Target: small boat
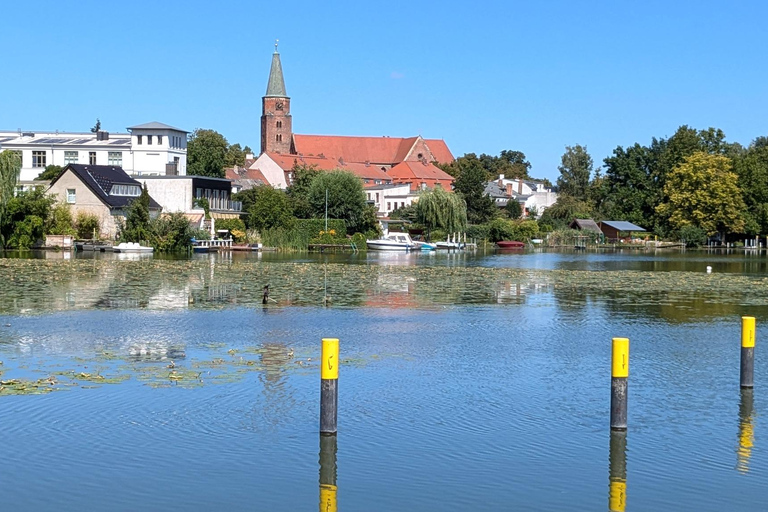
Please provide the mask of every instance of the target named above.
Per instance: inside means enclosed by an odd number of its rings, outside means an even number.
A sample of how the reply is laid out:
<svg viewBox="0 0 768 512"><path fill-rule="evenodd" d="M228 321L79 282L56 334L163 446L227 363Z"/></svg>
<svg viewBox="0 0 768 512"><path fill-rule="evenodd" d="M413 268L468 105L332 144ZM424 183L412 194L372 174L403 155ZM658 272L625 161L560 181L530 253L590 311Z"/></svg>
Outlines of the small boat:
<svg viewBox="0 0 768 512"><path fill-rule="evenodd" d="M524 242L516 241L499 241L495 244L501 249L524 249L526 245Z"/></svg>
<svg viewBox="0 0 768 512"><path fill-rule="evenodd" d="M429 251L433 251L437 248L436 244L432 244L427 242L419 241L414 241L414 250Z"/></svg>
<svg viewBox="0 0 768 512"><path fill-rule="evenodd" d="M153 252L153 247L142 246L138 243L132 242L123 242L113 247L113 252L120 253L149 253Z"/></svg>
<svg viewBox="0 0 768 512"><path fill-rule="evenodd" d="M366 240L366 245L369 250L383 250L408 251L416 248L415 244L408 233L389 233L382 238L374 240Z"/></svg>

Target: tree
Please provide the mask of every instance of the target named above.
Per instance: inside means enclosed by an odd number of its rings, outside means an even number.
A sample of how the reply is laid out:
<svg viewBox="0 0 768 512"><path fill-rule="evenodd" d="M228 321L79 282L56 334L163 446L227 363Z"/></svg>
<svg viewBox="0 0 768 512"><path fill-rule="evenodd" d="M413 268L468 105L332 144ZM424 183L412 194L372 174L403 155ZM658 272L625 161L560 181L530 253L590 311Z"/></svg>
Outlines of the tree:
<svg viewBox="0 0 768 512"><path fill-rule="evenodd" d="M51 207L50 214L45 226L45 233L55 235L71 235L73 236L77 234L70 204L62 202L60 202Z"/></svg>
<svg viewBox="0 0 768 512"><path fill-rule="evenodd" d="M560 176L557 181L557 184L560 194L571 196L580 201L584 201L588 200L588 189L590 180L590 176L593 170L593 161L587 150L586 146L577 145L573 146L567 146L566 151L561 158L561 164L558 168L560 172Z"/></svg>
<svg viewBox="0 0 768 512"><path fill-rule="evenodd" d="M734 170L739 178L739 185L742 191L749 216L755 225L757 232L763 234L768 233L768 138L761 137L755 140L743 154L734 159Z"/></svg>
<svg viewBox="0 0 768 512"><path fill-rule="evenodd" d="M326 190L327 192L327 206L328 218L346 220L347 234L362 233L372 229L376 229L376 223L366 211L367 203L361 180L352 173L341 170L336 170L331 172L324 172L316 176L311 182L309 189L308 199L311 210L312 216L316 218L321 218L325 216L326 206Z"/></svg>
<svg viewBox="0 0 768 512"><path fill-rule="evenodd" d="M742 233L746 224L741 213L746 209L738 184L738 177L731 169L731 160L725 156L708 154L701 150L685 158L683 162L674 168L667 177L664 192L668 200L657 207L658 212L668 218L671 226L678 230L686 226L696 226L702 228L709 236L721 231Z"/></svg>
<svg viewBox="0 0 768 512"><path fill-rule="evenodd" d="M519 178L524 179L528 179L531 165L526 159L525 154L519 151L506 150L502 150L499 157L485 154L481 154L479 157L474 153L468 153L449 164L440 164L439 167L452 176L458 178L461 171L462 167L470 165L477 160L486 172L486 181L496 179L500 174L504 174L506 178L515 179Z"/></svg>
<svg viewBox="0 0 768 512"><path fill-rule="evenodd" d="M458 163L458 175L455 180L454 185L455 191L460 194L466 203L468 221L473 224L481 224L486 222L496 216L496 207L493 200L485 191L488 175L477 158L467 158L462 163Z"/></svg>
<svg viewBox="0 0 768 512"><path fill-rule="evenodd" d="M4 205L4 212L0 226L0 236L5 247L28 248L45 235L45 226L49 219L52 207L55 202L55 198L45 194L41 187L33 190L19 193L16 197L12 197Z"/></svg>
<svg viewBox="0 0 768 512"><path fill-rule="evenodd" d="M96 133L100 131L101 129L101 125L100 120L98 117L95 124L90 130L92 133Z"/></svg>
<svg viewBox="0 0 768 512"><path fill-rule="evenodd" d="M592 185L593 195L593 204L609 218L628 221L644 227L653 227L656 214L657 199L659 196L657 186L653 178L653 169L654 159L651 149L636 144L625 149L620 146L613 150L613 155L604 159L606 173L604 178L600 178L601 183L597 183L597 175Z"/></svg>
<svg viewBox="0 0 768 512"><path fill-rule="evenodd" d="M150 200L146 184L145 182L140 196L132 201L128 207L125 223L120 230L120 240L126 242L142 242L150 239L150 223L149 210Z"/></svg>
<svg viewBox="0 0 768 512"><path fill-rule="evenodd" d="M21 168L21 160L16 152L7 150L0 153L0 247L4 247L6 242L2 230L3 226L6 222L7 208L9 203L14 196L14 192Z"/></svg>
<svg viewBox="0 0 768 512"><path fill-rule="evenodd" d="M245 163L245 156L246 152L242 149L240 143L236 143L227 147L225 158L225 167L243 166Z"/></svg>
<svg viewBox="0 0 768 512"><path fill-rule="evenodd" d="M292 182L286 191L291 201L294 214L297 218L303 219L312 217L313 210L309 202L309 192L312 181L323 172L318 169L316 165L311 165L297 164L292 168L293 176Z"/></svg>
<svg viewBox="0 0 768 512"><path fill-rule="evenodd" d="M268 185L263 185L251 189L251 195L252 202L248 209L248 216L246 222L247 226L260 231L277 227L285 227L291 224L292 218L292 211L290 202L285 192L274 188Z"/></svg>
<svg viewBox="0 0 768 512"><path fill-rule="evenodd" d="M37 176L36 180L52 180L58 177L61 173L63 169L60 165L48 165L43 172L42 172Z"/></svg>
<svg viewBox="0 0 768 512"><path fill-rule="evenodd" d="M224 178L225 174L224 170L228 146L227 140L220 134L214 130L202 129L195 129L188 141L187 148L187 156L188 160L187 173L191 175L205 176L217 178Z"/></svg>
<svg viewBox="0 0 768 512"><path fill-rule="evenodd" d="M416 205L416 220L430 232L436 229L441 229L450 233L465 229L467 222L467 209L466 202L456 194L436 186L433 190L422 192Z"/></svg>
<svg viewBox="0 0 768 512"><path fill-rule="evenodd" d="M520 202L513 198L510 198L506 204L505 209L507 213L511 219L517 219L521 217L523 212L522 206L521 206Z"/></svg>

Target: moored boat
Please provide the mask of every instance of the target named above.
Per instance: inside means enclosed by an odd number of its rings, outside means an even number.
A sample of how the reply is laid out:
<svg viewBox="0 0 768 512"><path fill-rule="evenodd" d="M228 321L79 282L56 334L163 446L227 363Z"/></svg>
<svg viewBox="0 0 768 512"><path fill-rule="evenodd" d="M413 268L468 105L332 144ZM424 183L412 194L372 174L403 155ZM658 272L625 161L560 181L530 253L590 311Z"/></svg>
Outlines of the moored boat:
<svg viewBox="0 0 768 512"><path fill-rule="evenodd" d="M405 233L390 233L379 239L373 240L366 240L366 245L369 250L385 250L406 251L415 249L415 245L409 234Z"/></svg>
<svg viewBox="0 0 768 512"><path fill-rule="evenodd" d="M495 244L501 249L524 249L526 245L524 242L516 241L499 241Z"/></svg>
<svg viewBox="0 0 768 512"><path fill-rule="evenodd" d="M122 242L112 248L113 252L120 253L149 253L153 252L153 247L142 246L138 243L132 242Z"/></svg>

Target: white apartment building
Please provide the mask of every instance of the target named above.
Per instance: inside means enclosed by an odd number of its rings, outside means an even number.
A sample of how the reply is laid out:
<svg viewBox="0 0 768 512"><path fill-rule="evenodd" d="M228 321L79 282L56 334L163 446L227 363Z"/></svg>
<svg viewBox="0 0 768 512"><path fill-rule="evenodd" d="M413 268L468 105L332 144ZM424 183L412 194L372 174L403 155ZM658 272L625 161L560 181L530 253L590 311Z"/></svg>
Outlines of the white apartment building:
<svg viewBox="0 0 768 512"><path fill-rule="evenodd" d="M65 166L69 164L102 165L121 167L130 175L186 175L187 132L162 123L153 122L126 128L129 133L111 133L103 131L82 133L64 132L0 131L0 151L8 150L17 151L23 160L19 181L21 186L32 183L39 174L49 165Z"/></svg>

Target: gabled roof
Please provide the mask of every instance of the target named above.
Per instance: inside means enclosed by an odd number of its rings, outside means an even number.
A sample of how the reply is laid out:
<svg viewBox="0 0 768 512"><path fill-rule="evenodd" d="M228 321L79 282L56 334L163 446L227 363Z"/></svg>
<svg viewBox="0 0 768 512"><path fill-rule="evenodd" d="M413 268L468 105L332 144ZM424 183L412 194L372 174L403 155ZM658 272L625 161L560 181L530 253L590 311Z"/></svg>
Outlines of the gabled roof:
<svg viewBox="0 0 768 512"><path fill-rule="evenodd" d="M393 178L404 179L433 180L453 182L454 178L431 163L426 163L410 161L406 161L400 163L392 168L387 174Z"/></svg>
<svg viewBox="0 0 768 512"><path fill-rule="evenodd" d="M141 187L141 183L130 177L121 167L97 165L68 164L61 173L51 183L52 187L68 170L73 172L104 204L111 208L124 208L137 198L134 196L114 196L109 194L113 185L118 184L133 185ZM150 197L150 209L160 210L162 208L155 200Z"/></svg>
<svg viewBox="0 0 768 512"><path fill-rule="evenodd" d="M188 132L163 123L153 121L153 122L146 123L126 128L129 130L140 129L164 129L177 131L185 133L190 133Z"/></svg>
<svg viewBox="0 0 768 512"><path fill-rule="evenodd" d="M590 231L598 233L603 233L593 219L575 219L568 225L572 229L577 229L585 231Z"/></svg>
<svg viewBox="0 0 768 512"><path fill-rule="evenodd" d="M262 173L258 168L236 167L229 168L225 168L225 178L237 182L249 181L255 184L268 184L268 182Z"/></svg>
<svg viewBox="0 0 768 512"><path fill-rule="evenodd" d="M350 162L393 165L403 161L407 158L420 137L401 138L393 137L368 137L309 135L293 134L293 143L296 153L305 156L322 156L336 158L342 158L344 162ZM424 140L435 161L442 163L451 163L454 159L444 141L438 140Z"/></svg>
<svg viewBox="0 0 768 512"><path fill-rule="evenodd" d="M600 225L604 224L613 228L619 231L623 231L630 232L634 231L639 232L645 232L645 229L630 222L626 221L601 221Z"/></svg>
<svg viewBox="0 0 768 512"><path fill-rule="evenodd" d="M331 171L339 169L349 171L361 178L371 180L391 181L392 177L375 165L355 162L342 162L335 158L311 156L289 155L270 152L266 154L286 172L293 170L293 166L300 165L315 166L318 170Z"/></svg>

